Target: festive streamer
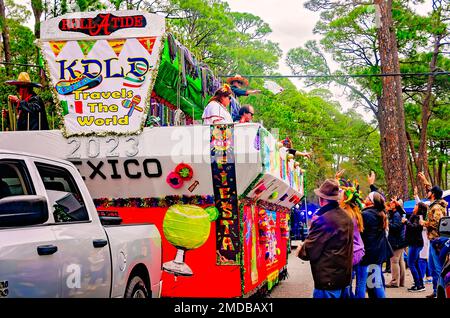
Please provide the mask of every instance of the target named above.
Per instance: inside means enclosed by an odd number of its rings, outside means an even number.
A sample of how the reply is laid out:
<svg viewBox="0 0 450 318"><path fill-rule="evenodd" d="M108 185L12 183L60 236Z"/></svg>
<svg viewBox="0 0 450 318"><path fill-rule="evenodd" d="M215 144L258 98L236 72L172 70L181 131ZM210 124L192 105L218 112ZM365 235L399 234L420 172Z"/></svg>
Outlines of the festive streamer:
<svg viewBox="0 0 450 318"><path fill-rule="evenodd" d="M113 50L117 57L119 57L120 54L126 41L126 39L115 39L113 40L109 40L107 41L110 46Z"/></svg>
<svg viewBox="0 0 450 318"><path fill-rule="evenodd" d="M214 196L207 195L199 196L201 195L189 196L184 195L182 196L173 195L160 198L156 197L150 198L102 198L94 199L94 202L97 208L118 207L135 207L144 208L165 207L169 207L175 204L186 204L199 205L201 206L206 205L210 205L214 204Z"/></svg>
<svg viewBox="0 0 450 318"><path fill-rule="evenodd" d="M49 43L50 47L53 52L56 58L59 54L61 52L67 42L68 41L49 41Z"/></svg>
<svg viewBox="0 0 450 318"><path fill-rule="evenodd" d="M150 53L148 54L152 54L153 47L155 43L156 39L156 37L145 37L143 38L137 38L137 39L142 46Z"/></svg>
<svg viewBox="0 0 450 318"><path fill-rule="evenodd" d="M90 52L97 41L95 40L78 40L77 42L79 46L85 57L90 53L88 52Z"/></svg>

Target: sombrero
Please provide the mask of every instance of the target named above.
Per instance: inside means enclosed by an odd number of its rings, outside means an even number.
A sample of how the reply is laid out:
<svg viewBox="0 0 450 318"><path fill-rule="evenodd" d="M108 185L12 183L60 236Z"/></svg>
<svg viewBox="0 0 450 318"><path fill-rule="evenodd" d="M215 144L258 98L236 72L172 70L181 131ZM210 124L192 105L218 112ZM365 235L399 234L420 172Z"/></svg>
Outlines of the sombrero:
<svg viewBox="0 0 450 318"><path fill-rule="evenodd" d="M237 74L233 77L227 78L226 82L230 84L234 81L238 81L241 82L244 86L248 86L248 84L249 84L247 79L238 74Z"/></svg>
<svg viewBox="0 0 450 318"><path fill-rule="evenodd" d="M17 80L13 80L5 81L5 84L11 85L22 86L30 86L42 88L42 85L38 83L31 82L30 75L26 72L21 72L19 75Z"/></svg>

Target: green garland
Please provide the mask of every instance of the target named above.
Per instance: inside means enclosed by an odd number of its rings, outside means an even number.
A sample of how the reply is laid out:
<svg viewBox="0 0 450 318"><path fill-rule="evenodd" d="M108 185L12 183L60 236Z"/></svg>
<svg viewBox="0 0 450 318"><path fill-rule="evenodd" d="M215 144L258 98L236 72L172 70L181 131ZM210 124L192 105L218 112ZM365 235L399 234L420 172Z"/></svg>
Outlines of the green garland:
<svg viewBox="0 0 450 318"><path fill-rule="evenodd" d="M243 193L239 196L239 199L243 199L247 197L248 194L252 191L255 186L261 179L264 175L263 173L259 173L257 177L253 180Z"/></svg>
<svg viewBox="0 0 450 318"><path fill-rule="evenodd" d="M239 236L241 246L241 250L240 252L242 261L241 264L240 268L241 280L241 296L244 296L245 292L245 275L246 271L245 268L244 247L244 217L243 219L244 211L244 203L240 201L239 206L239 210L240 216L239 214L240 226L240 238Z"/></svg>
<svg viewBox="0 0 450 318"><path fill-rule="evenodd" d="M265 159L264 142L263 142L265 137L269 136L269 132L264 127L260 126L258 130L259 138L259 148L261 159L262 167L262 171L266 171L267 168L271 168L269 167L265 167Z"/></svg>
<svg viewBox="0 0 450 318"><path fill-rule="evenodd" d="M100 198L94 199L94 203L97 208L120 207L152 208L160 207L161 208L169 207L175 204L209 205L214 204L214 196L210 195L206 195L202 196L198 195L194 196L187 196L171 195L166 197L156 198L157 197L149 198Z"/></svg>

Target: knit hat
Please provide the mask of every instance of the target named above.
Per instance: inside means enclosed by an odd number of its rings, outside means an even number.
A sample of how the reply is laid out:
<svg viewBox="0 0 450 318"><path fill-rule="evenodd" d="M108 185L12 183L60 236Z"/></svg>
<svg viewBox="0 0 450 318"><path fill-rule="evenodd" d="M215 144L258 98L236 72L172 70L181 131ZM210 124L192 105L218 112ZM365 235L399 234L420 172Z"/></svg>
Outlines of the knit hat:
<svg viewBox="0 0 450 318"><path fill-rule="evenodd" d="M438 186L433 186L430 191L431 192L433 193L436 200L437 200L441 199L443 194L443 190Z"/></svg>

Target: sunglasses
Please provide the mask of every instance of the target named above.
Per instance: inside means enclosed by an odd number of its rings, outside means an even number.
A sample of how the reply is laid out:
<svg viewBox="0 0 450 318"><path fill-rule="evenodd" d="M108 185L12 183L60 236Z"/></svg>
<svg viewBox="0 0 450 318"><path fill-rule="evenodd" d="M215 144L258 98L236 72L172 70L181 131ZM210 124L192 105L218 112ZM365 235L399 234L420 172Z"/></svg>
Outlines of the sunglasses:
<svg viewBox="0 0 450 318"><path fill-rule="evenodd" d="M253 117L254 115L254 113L250 112L248 113L251 114Z"/></svg>

